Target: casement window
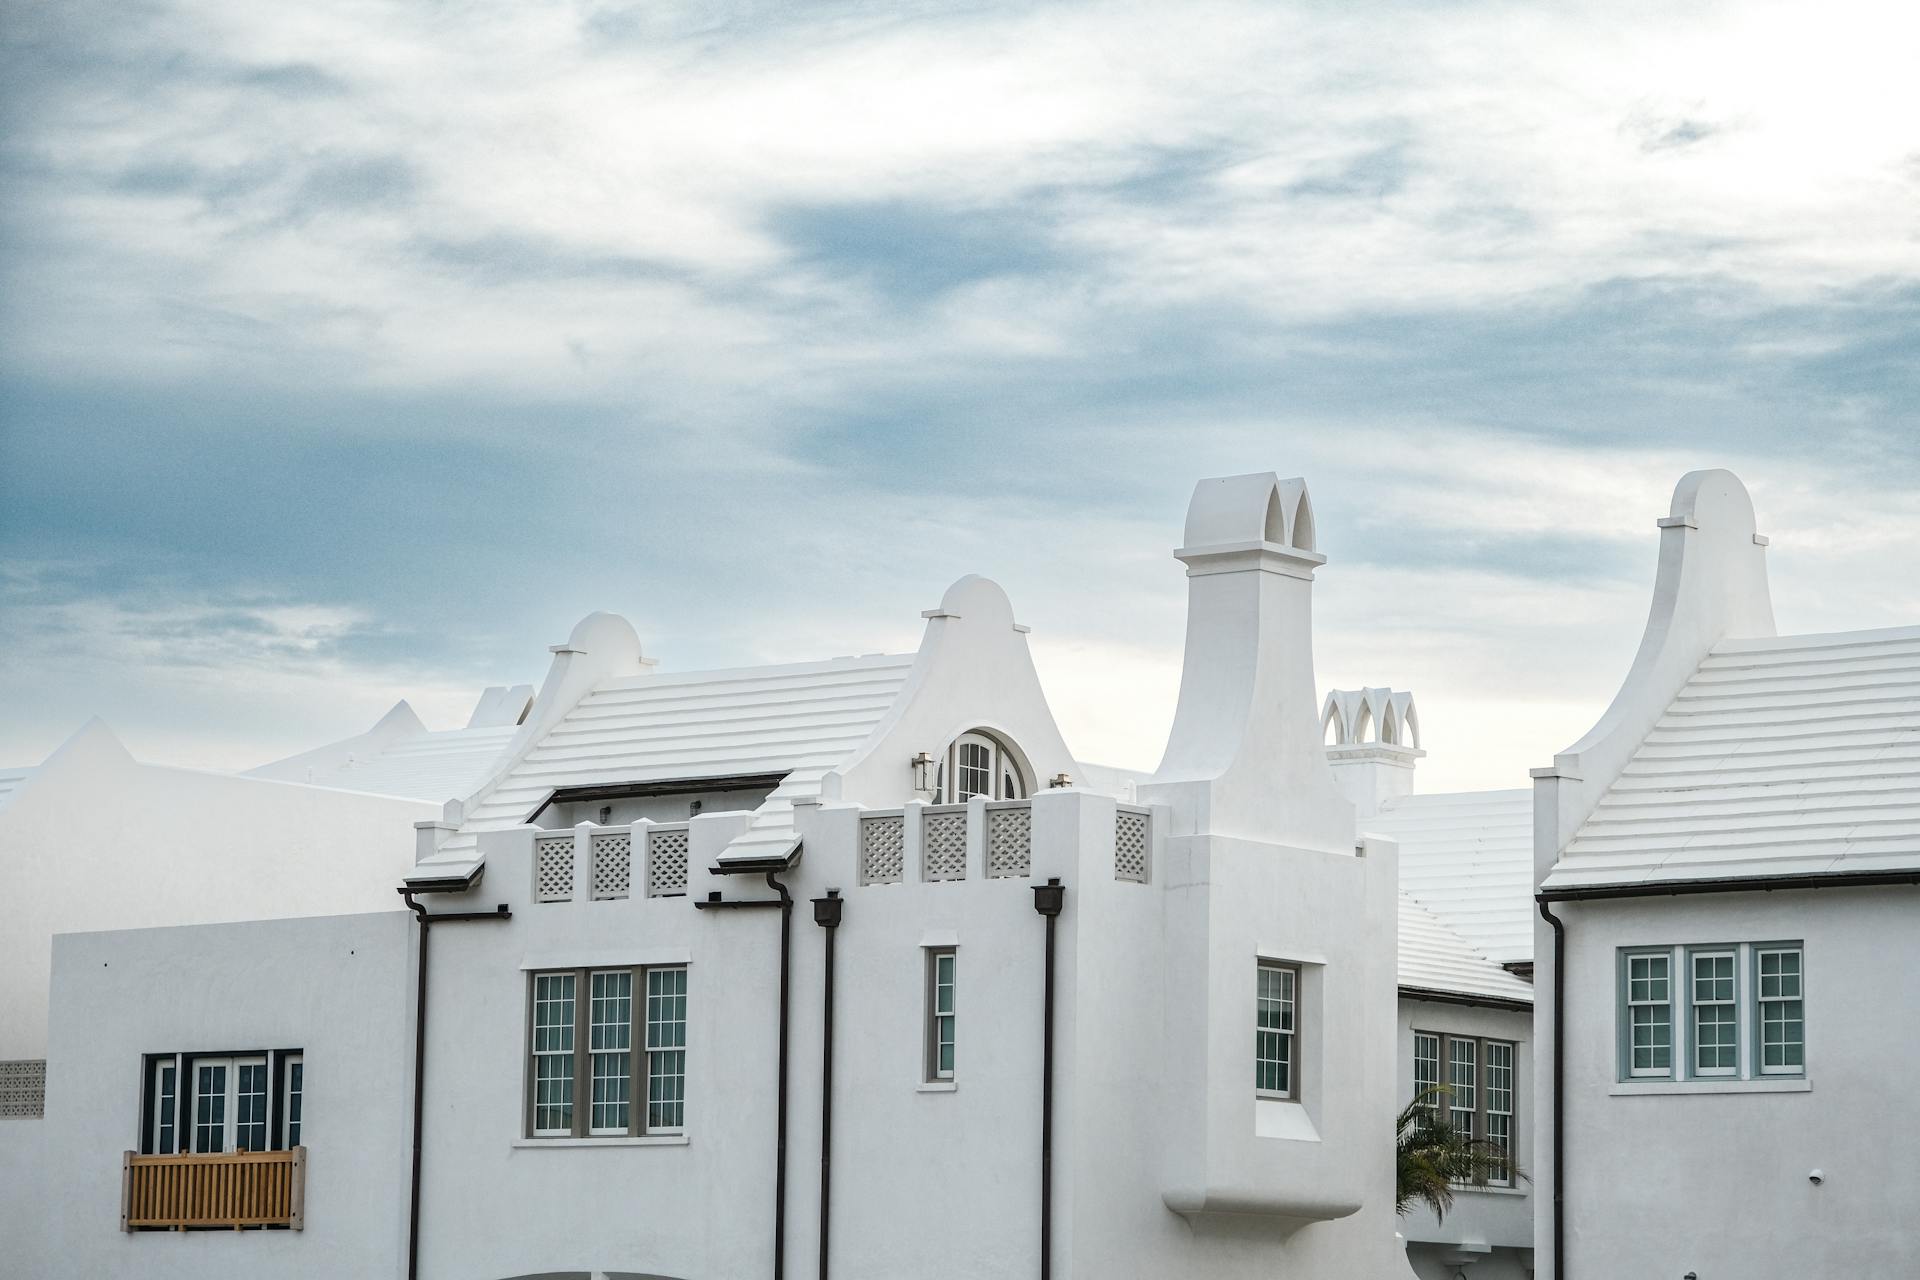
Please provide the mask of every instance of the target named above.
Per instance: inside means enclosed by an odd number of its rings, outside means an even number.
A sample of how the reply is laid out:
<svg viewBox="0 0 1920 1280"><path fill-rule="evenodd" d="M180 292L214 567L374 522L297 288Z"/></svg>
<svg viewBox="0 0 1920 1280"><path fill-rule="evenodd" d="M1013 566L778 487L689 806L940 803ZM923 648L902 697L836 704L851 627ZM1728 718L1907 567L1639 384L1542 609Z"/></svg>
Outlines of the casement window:
<svg viewBox="0 0 1920 1280"><path fill-rule="evenodd" d="M1415 1030L1414 1035L1414 1095L1417 1100L1437 1086L1445 1085L1448 1092L1426 1103L1458 1132L1484 1141L1500 1153L1493 1168L1489 1169L1479 1185L1506 1187L1513 1184L1512 1155L1515 1145L1516 1047L1513 1042Z"/></svg>
<svg viewBox="0 0 1920 1280"><path fill-rule="evenodd" d="M1297 1037L1299 970L1293 966L1262 960L1257 965L1255 1045L1255 1086L1257 1096L1295 1100L1299 1095Z"/></svg>
<svg viewBox="0 0 1920 1280"><path fill-rule="evenodd" d="M962 803L977 795L992 800L1025 799L1031 790L1016 753L993 735L977 730L962 734L949 745L939 764L935 786L935 803Z"/></svg>
<svg viewBox="0 0 1920 1280"><path fill-rule="evenodd" d="M1803 952L1799 943L1743 943L1621 951L1620 1079L1727 1080L1772 1076L1805 1074Z"/></svg>
<svg viewBox="0 0 1920 1280"><path fill-rule="evenodd" d="M955 1080L957 951L952 948L933 948L927 950L926 1045L926 1081L945 1082Z"/></svg>
<svg viewBox="0 0 1920 1280"><path fill-rule="evenodd" d="M240 1053L147 1055L144 1068L141 1141L142 1154L173 1154L279 1150L301 1145L300 1108L304 1082L303 1057L297 1049Z"/></svg>
<svg viewBox="0 0 1920 1280"><path fill-rule="evenodd" d="M543 971L530 975L526 1129L530 1137L618 1137L677 1134L684 1131L687 983L685 966Z"/></svg>

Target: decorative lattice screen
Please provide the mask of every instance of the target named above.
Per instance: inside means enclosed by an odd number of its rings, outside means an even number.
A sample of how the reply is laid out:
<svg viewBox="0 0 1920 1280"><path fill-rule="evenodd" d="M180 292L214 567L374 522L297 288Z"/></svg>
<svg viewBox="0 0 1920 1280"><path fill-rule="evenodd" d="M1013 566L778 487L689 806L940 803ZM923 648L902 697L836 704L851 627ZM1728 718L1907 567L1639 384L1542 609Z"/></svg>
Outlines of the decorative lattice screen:
<svg viewBox="0 0 1920 1280"><path fill-rule="evenodd" d="M46 1064L45 1060L16 1060L12 1061L0 1061L0 1117L39 1117L44 1115Z"/></svg>
<svg viewBox="0 0 1920 1280"><path fill-rule="evenodd" d="M647 897L680 896L686 894L689 850L689 831L684 827L674 828L654 828L649 833L647 843Z"/></svg>
<svg viewBox="0 0 1920 1280"><path fill-rule="evenodd" d="M994 878L1025 877L1030 873L1031 857L1031 808L1023 803L1018 807L988 810L987 815L987 875Z"/></svg>
<svg viewBox="0 0 1920 1280"><path fill-rule="evenodd" d="M927 812L924 821L923 879L930 881L964 879L966 874L967 813L963 810L948 812Z"/></svg>
<svg viewBox="0 0 1920 1280"><path fill-rule="evenodd" d="M534 854L535 874L535 899L539 902L558 902L570 900L573 894L574 845L572 832L563 835L536 838Z"/></svg>
<svg viewBox="0 0 1920 1280"><path fill-rule="evenodd" d="M591 895L596 900L625 898L629 896L631 879L631 835L624 832L595 833L591 841L592 864Z"/></svg>
<svg viewBox="0 0 1920 1280"><path fill-rule="evenodd" d="M1116 813L1114 872L1115 880L1146 883L1148 878L1149 819L1147 814L1121 810Z"/></svg>
<svg viewBox="0 0 1920 1280"><path fill-rule="evenodd" d="M893 883L903 880L904 862L904 818L900 816L864 817L861 821L861 880L863 884Z"/></svg>

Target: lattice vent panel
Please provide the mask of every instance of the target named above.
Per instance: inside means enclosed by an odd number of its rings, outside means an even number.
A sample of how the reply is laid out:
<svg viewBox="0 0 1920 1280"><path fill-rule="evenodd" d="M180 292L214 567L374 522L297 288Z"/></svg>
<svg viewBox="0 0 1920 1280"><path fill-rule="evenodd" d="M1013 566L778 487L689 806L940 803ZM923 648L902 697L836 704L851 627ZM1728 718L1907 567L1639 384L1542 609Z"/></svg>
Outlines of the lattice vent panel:
<svg viewBox="0 0 1920 1280"><path fill-rule="evenodd" d="M0 1117L39 1117L44 1115L46 1064L45 1060L18 1060L0 1062Z"/></svg>
<svg viewBox="0 0 1920 1280"><path fill-rule="evenodd" d="M929 881L965 879L966 872L967 816L964 811L926 815L923 827L924 841L923 878Z"/></svg>
<svg viewBox="0 0 1920 1280"><path fill-rule="evenodd" d="M671 829L656 829L648 835L647 891L648 897L681 896L686 893L689 853L689 833L685 828Z"/></svg>
<svg viewBox="0 0 1920 1280"><path fill-rule="evenodd" d="M987 814L987 875L995 878L1024 877L1030 874L1031 858L1031 808L1023 805L1015 808L989 810Z"/></svg>
<svg viewBox="0 0 1920 1280"><path fill-rule="evenodd" d="M1149 815L1121 810L1116 815L1114 874L1116 880L1140 883L1146 883L1148 879Z"/></svg>
<svg viewBox="0 0 1920 1280"><path fill-rule="evenodd" d="M571 900L573 890L574 852L573 836L570 832L561 836L535 838L534 854L535 870L535 899L540 902L558 902Z"/></svg>
<svg viewBox="0 0 1920 1280"><path fill-rule="evenodd" d="M899 816L864 817L861 822L861 877L864 884L893 883L903 880L904 864L904 818Z"/></svg>
<svg viewBox="0 0 1920 1280"><path fill-rule="evenodd" d="M592 859L592 897L597 900L627 898L630 892L631 876L631 835L626 832L594 834L591 841Z"/></svg>

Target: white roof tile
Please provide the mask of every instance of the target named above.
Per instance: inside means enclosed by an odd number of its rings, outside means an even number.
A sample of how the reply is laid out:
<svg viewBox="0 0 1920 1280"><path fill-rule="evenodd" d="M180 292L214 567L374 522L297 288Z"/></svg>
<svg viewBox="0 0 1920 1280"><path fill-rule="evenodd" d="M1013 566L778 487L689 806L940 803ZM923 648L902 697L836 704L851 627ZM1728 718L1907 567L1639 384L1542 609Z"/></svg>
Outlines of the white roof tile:
<svg viewBox="0 0 1920 1280"><path fill-rule="evenodd" d="M1400 884L1448 927L1495 964L1532 961L1533 954L1532 791L1524 789L1479 792L1418 794L1388 800L1381 812L1361 823L1365 832L1396 840L1400 851Z"/></svg>
<svg viewBox="0 0 1920 1280"><path fill-rule="evenodd" d="M419 733L316 767L299 758L249 771L250 775L350 791L420 799L437 802L464 797L482 785L499 764L516 731L516 725Z"/></svg>
<svg viewBox="0 0 1920 1280"><path fill-rule="evenodd" d="M768 774L784 776L748 829L730 848L728 857L751 856L790 846L794 837L791 807L793 800L818 796L822 777L863 743L893 703L915 658L910 653L752 668L622 677L596 686L471 804L463 827L438 850L431 863L471 861L479 832L504 829L525 822L557 788Z"/></svg>
<svg viewBox="0 0 1920 1280"><path fill-rule="evenodd" d="M1398 980L1400 987L1532 1003L1532 986L1487 959L1403 889L1399 895Z"/></svg>
<svg viewBox="0 0 1920 1280"><path fill-rule="evenodd" d="M1722 642L1700 664L1561 855L1543 885L1551 888L1920 867L1920 626L1893 629Z"/></svg>

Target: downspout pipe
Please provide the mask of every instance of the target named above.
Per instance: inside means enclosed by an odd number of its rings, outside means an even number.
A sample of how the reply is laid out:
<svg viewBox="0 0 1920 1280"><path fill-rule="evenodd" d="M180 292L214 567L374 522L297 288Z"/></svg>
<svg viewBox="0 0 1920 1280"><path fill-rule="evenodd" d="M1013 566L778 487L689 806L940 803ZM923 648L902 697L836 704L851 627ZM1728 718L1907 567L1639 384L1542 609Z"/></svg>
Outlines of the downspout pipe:
<svg viewBox="0 0 1920 1280"><path fill-rule="evenodd" d="M772 1280L784 1280L784 1251L788 1110L790 1002L790 948L793 899L787 887L776 877L791 869L800 854L797 846L791 853L775 858L744 859L712 867L713 875L764 873L767 885L779 896L772 899L726 899L716 890L692 904L698 909L777 909L781 910L777 1074L776 1165Z"/></svg>
<svg viewBox="0 0 1920 1280"><path fill-rule="evenodd" d="M1065 890L1059 878L1053 877L1043 885L1032 885L1035 909L1045 920L1043 999L1043 1043L1042 1058L1039 1276L1041 1280L1050 1280L1052 1245L1052 1204L1051 1187L1056 959L1056 924L1064 905Z"/></svg>
<svg viewBox="0 0 1920 1280"><path fill-rule="evenodd" d="M817 1280L828 1280L830 1259L831 1175L835 986L835 939L842 920L844 904L837 889L828 889L825 897L812 899L815 923L824 929L823 1017L818 1255Z"/></svg>
<svg viewBox="0 0 1920 1280"><path fill-rule="evenodd" d="M1539 911L1554 931L1554 1012L1551 1036L1554 1058L1551 1092L1553 1158L1553 1231L1552 1248L1555 1280L1565 1280L1564 1187L1564 1118L1565 923L1551 912L1551 903L1613 900L1706 894L1897 886L1920 886L1920 869L1890 871L1832 872L1798 875L1686 879L1655 883L1573 886L1539 891L1535 896Z"/></svg>
<svg viewBox="0 0 1920 1280"><path fill-rule="evenodd" d="M1553 1184L1552 1205L1552 1251L1554 1280L1565 1280L1564 1255L1564 1126L1563 1122L1565 990L1565 923L1553 914L1544 893L1537 903L1541 915L1553 930L1553 1021L1551 1031L1553 1066L1551 1081L1551 1132L1553 1151L1551 1163Z"/></svg>
<svg viewBox="0 0 1920 1280"><path fill-rule="evenodd" d="M419 947L416 974L415 1017L407 1269L408 1280L417 1280L420 1228L424 1078L428 1000L428 966L431 924L486 920L505 921L512 917L508 904L498 904L494 910L430 914L416 897L417 893L460 891L471 886L472 882L443 886L399 886L398 891L419 924Z"/></svg>

